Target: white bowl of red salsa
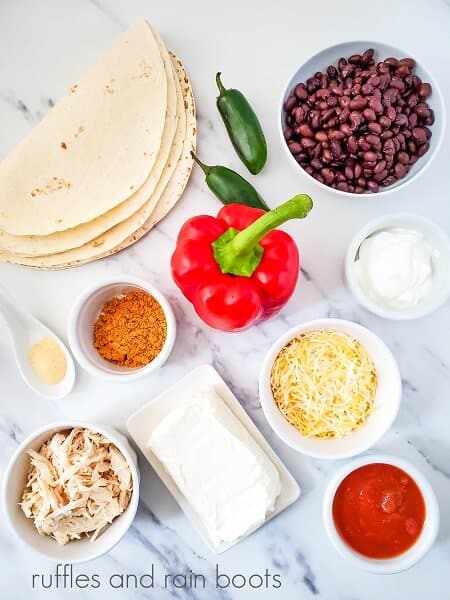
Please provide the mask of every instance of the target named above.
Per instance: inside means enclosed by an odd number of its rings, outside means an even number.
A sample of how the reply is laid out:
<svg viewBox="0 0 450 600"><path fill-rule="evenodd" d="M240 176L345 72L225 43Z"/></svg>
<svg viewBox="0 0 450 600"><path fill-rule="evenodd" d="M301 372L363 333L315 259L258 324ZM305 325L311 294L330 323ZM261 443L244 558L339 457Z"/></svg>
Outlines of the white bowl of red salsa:
<svg viewBox="0 0 450 600"><path fill-rule="evenodd" d="M323 508L324 526L331 541L338 552L356 566L377 573L396 573L410 568L426 554L435 541L439 527L439 508L434 492L424 475L411 464L402 459L387 455L374 454L357 458L344 466L332 478L325 493Z"/></svg>

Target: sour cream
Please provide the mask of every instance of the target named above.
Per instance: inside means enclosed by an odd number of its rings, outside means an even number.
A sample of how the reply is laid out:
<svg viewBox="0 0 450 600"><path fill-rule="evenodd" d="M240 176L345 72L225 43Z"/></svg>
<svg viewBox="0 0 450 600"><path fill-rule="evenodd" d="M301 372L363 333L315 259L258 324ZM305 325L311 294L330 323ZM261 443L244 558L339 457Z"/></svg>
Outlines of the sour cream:
<svg viewBox="0 0 450 600"><path fill-rule="evenodd" d="M382 306L399 310L407 309L417 304L430 293L433 280L433 261L435 253L421 233L412 229L392 228L377 232L365 239L359 249L356 264L360 286L370 299Z"/></svg>

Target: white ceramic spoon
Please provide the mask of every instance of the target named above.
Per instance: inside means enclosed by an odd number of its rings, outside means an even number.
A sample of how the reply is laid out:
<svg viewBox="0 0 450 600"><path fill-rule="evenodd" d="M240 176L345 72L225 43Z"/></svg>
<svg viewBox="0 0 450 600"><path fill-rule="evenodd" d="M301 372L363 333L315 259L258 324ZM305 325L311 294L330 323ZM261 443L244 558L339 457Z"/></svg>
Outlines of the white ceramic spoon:
<svg viewBox="0 0 450 600"><path fill-rule="evenodd" d="M18 368L26 384L35 392L45 398L55 400L62 398L69 394L73 387L75 379L75 369L73 359L63 342L49 329L24 309L20 307L4 288L0 286L0 314L9 331ZM48 337L53 338L64 352L66 359L66 375L60 383L53 385L45 384L38 378L30 364L28 356L29 350L34 344Z"/></svg>

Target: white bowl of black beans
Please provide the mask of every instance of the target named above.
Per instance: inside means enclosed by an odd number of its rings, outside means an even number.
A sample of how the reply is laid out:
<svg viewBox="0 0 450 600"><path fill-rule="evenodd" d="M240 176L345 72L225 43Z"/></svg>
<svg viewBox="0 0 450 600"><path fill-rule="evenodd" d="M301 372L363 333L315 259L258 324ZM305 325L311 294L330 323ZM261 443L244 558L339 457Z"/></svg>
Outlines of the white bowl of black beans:
<svg viewBox="0 0 450 600"><path fill-rule="evenodd" d="M367 194L377 196L398 190L419 176L432 162L443 140L446 122L445 107L440 89L430 72L414 57L402 50L380 42L356 41L337 44L317 53L297 69L290 79L282 98L280 125L281 135L290 160L296 168L323 188L344 196Z"/></svg>

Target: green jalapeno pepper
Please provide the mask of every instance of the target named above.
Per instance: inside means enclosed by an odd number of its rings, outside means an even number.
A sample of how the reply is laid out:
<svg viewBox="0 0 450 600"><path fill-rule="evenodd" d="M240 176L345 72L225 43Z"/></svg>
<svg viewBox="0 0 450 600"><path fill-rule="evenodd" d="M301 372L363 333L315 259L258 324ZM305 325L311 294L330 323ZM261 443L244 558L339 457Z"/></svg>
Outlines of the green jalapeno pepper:
<svg viewBox="0 0 450 600"><path fill-rule="evenodd" d="M260 195L253 186L236 172L226 167L218 165L212 166L206 165L200 161L195 154L191 152L192 157L204 172L207 185L220 201L225 205L235 203L245 204L250 207L263 209L268 212L269 208Z"/></svg>
<svg viewBox="0 0 450 600"><path fill-rule="evenodd" d="M217 107L222 117L233 145L237 153L245 165L252 174L256 174L260 172L266 163L267 157L267 145L261 125L254 111L245 97L239 90L233 89L226 89L223 85L220 78L221 74L219 71L216 76L216 81L219 91L219 95L217 99Z"/></svg>

